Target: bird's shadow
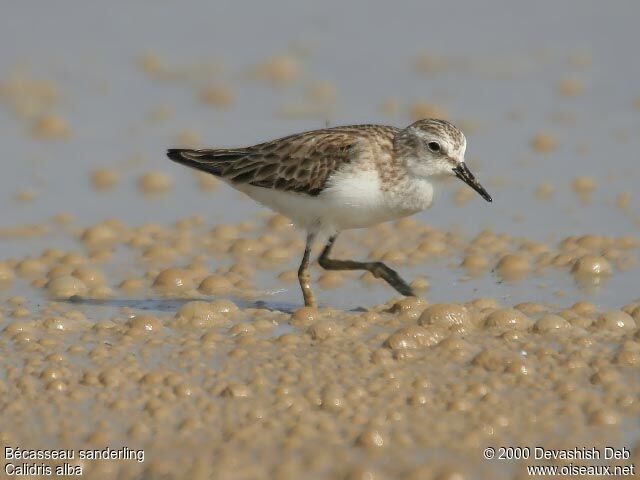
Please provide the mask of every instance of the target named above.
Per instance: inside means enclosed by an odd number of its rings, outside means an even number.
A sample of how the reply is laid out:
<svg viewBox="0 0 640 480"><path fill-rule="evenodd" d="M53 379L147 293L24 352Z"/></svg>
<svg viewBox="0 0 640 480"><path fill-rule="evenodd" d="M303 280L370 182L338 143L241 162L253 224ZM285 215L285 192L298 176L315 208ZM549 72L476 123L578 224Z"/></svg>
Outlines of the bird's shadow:
<svg viewBox="0 0 640 480"><path fill-rule="evenodd" d="M100 307L123 308L128 308L145 311L149 311L167 313L177 312L184 304L194 301L201 301L210 302L216 299L208 297L194 298L126 298L121 299L115 298L103 299L74 296L68 299L62 300L66 303ZM292 313L301 306L282 302L248 301L236 298L231 299L239 308L244 309L248 308L261 309L272 311L278 311L284 313Z"/></svg>

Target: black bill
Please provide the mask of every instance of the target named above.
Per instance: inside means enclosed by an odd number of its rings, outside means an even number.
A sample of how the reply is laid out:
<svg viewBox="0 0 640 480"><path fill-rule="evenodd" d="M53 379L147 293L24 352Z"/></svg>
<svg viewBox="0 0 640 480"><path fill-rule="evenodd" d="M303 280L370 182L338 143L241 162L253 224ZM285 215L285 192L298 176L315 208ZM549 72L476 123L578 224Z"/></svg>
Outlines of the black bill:
<svg viewBox="0 0 640 480"><path fill-rule="evenodd" d="M453 170L455 174L459 179L463 181L478 193L484 199L489 202L492 202L492 198L484 188L476 179L467 166L464 162L458 164Z"/></svg>

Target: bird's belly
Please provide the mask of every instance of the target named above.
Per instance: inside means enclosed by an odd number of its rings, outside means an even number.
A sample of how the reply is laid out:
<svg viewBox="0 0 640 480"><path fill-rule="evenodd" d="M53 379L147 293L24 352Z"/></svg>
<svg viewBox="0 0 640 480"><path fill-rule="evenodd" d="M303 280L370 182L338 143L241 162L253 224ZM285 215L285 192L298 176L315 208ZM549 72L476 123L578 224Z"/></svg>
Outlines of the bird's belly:
<svg viewBox="0 0 640 480"><path fill-rule="evenodd" d="M420 210L393 208L385 204L372 205L347 204L338 205L326 212L324 222L333 225L337 231L342 230L370 227L388 221L414 214Z"/></svg>
<svg viewBox="0 0 640 480"><path fill-rule="evenodd" d="M334 219L340 214L338 210L319 196L310 196L302 193L277 190L244 184L232 184L233 187L242 192L261 204L287 217L297 226L309 230L327 230L332 233L337 230L329 224L334 224Z"/></svg>
<svg viewBox="0 0 640 480"><path fill-rule="evenodd" d="M384 222L414 214L426 208L431 204L432 192L430 187L426 190L406 189L397 194L382 191L376 181L365 183L360 181L356 184L343 182L329 186L317 196L253 186L246 184L230 184L235 188L243 192L256 201L288 217L298 226L310 230L320 230L334 233L342 230L369 227Z"/></svg>

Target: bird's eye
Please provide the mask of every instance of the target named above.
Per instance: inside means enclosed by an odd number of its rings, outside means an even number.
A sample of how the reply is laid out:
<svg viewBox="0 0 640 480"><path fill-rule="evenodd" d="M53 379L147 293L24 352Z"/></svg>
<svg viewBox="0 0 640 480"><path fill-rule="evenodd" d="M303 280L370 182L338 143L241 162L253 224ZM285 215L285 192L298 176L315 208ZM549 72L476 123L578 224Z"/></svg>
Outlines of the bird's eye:
<svg viewBox="0 0 640 480"><path fill-rule="evenodd" d="M429 142L427 145L430 150L434 152L439 152L441 149L440 144L432 141L433 142Z"/></svg>

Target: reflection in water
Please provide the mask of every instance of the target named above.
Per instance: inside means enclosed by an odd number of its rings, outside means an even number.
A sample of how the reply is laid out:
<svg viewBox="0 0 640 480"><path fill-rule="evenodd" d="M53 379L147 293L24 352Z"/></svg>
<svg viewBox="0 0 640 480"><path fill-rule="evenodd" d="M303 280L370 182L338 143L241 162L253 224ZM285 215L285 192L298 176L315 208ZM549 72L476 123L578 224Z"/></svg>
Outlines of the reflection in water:
<svg viewBox="0 0 640 480"><path fill-rule="evenodd" d="M72 304L114 308L129 308L138 310L171 313L177 312L183 305L195 301L210 302L216 299L210 297L188 298L166 298L114 299L90 298L74 296L62 301ZM256 301L252 302L229 296L225 296L220 298L232 300L235 305L242 309L261 309L286 313L292 313L299 305L277 302Z"/></svg>
<svg viewBox="0 0 640 480"><path fill-rule="evenodd" d="M575 282L581 293L591 297L594 297L602 292L605 286L612 277L609 275L586 275L574 274L573 277Z"/></svg>

